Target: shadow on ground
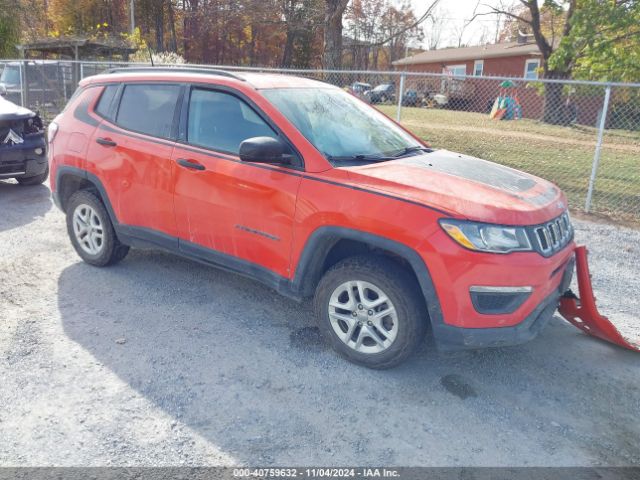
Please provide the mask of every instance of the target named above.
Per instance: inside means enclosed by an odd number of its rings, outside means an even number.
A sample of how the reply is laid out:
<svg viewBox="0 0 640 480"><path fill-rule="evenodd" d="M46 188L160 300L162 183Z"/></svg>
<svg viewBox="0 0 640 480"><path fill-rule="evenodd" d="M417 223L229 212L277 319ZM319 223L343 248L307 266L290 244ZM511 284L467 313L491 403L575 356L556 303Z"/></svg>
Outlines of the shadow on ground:
<svg viewBox="0 0 640 480"><path fill-rule="evenodd" d="M639 356L591 339L557 319L535 341L520 347L440 355L429 341L409 362L392 371L372 371L349 364L327 349L311 319L310 305L291 302L253 281L156 252L134 250L120 265L100 270L79 262L64 269L59 279L58 303L65 333L149 401L239 461L250 464L461 465L625 465L640 462L638 410L640 395L637 385Z"/></svg>
<svg viewBox="0 0 640 480"><path fill-rule="evenodd" d="M50 198L50 191L48 187L44 185L28 186L22 186L12 181L0 181L0 232L8 230L28 224L42 216L51 209L52 205Z"/></svg>

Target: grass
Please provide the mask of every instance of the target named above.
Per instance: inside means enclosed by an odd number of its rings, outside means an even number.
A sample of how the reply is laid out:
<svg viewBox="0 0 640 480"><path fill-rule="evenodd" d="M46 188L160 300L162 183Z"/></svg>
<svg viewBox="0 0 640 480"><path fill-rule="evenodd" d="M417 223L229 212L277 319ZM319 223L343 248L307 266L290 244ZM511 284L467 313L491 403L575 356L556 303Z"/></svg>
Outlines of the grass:
<svg viewBox="0 0 640 480"><path fill-rule="evenodd" d="M516 121L492 121L486 114L439 109L405 108L402 112L402 123L413 132L428 141L435 147L456 151L486 159L537 175L556 183L566 193L571 207L578 210L584 209L597 135L596 129L582 126L555 126L527 119ZM600 163L596 180L591 211L596 214L608 217L613 220L629 222L640 226L640 132L614 130L605 132ZM394 118L396 112L394 106L382 106L381 110Z"/></svg>

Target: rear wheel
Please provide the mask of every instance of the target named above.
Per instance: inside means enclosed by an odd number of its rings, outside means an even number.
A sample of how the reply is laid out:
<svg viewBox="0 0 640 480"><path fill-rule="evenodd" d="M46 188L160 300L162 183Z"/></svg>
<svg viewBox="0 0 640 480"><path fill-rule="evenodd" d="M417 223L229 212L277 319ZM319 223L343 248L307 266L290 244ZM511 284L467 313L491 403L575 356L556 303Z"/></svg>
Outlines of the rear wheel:
<svg viewBox="0 0 640 480"><path fill-rule="evenodd" d="M67 230L72 243L77 253L85 262L97 266L104 266L117 263L127 255L129 247L120 243L116 236L111 221L102 201L93 193L85 190L74 193L70 198L67 205Z"/></svg>
<svg viewBox="0 0 640 480"><path fill-rule="evenodd" d="M321 280L316 291L314 306L319 327L334 349L350 361L370 368L381 369L390 368L404 361L416 348L423 339L427 324L426 313L420 290L412 276L395 262L383 257L351 257L340 262L330 269Z"/></svg>
<svg viewBox="0 0 640 480"><path fill-rule="evenodd" d="M46 170L41 174L29 177L19 177L15 179L20 185L24 186L28 186L39 185L46 181L48 177L49 173L49 168L47 164Z"/></svg>

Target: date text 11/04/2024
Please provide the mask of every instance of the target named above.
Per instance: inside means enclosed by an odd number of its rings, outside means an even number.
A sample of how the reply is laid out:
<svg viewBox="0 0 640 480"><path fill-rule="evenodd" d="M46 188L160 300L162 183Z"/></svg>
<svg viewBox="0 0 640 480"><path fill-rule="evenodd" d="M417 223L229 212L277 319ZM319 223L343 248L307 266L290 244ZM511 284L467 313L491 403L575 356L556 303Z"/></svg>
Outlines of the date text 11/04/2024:
<svg viewBox="0 0 640 480"><path fill-rule="evenodd" d="M399 473L397 470L384 468L306 468L302 469L294 468L257 468L253 469L249 468L234 469L233 474L234 477L275 478L279 477L302 478L337 478L341 477L380 478L391 478L398 477Z"/></svg>

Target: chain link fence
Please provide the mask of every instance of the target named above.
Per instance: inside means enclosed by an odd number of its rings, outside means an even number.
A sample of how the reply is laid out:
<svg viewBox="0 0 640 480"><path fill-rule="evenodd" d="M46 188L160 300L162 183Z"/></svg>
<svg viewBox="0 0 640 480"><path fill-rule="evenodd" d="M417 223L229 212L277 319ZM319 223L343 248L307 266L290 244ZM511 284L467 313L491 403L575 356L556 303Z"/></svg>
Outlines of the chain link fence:
<svg viewBox="0 0 640 480"><path fill-rule="evenodd" d="M224 68L229 70L266 72L296 75L327 82L345 89L384 112L436 147L476 156L534 174L552 181L564 190L574 211L588 212L640 226L640 84L626 84L403 72L297 70L199 65L189 65L200 68ZM46 120L61 110L81 79L115 67L136 66L130 63L14 60L1 62L0 90L6 90L7 99L40 111Z"/></svg>

